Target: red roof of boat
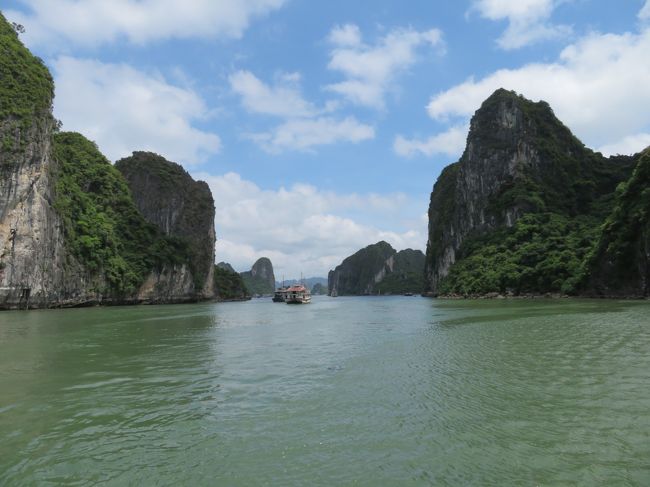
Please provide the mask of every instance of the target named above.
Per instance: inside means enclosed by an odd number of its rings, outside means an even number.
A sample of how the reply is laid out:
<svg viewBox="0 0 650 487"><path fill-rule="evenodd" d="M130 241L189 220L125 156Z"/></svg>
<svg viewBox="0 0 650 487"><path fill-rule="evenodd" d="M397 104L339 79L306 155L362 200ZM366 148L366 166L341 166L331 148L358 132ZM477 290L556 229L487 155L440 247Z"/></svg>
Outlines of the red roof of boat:
<svg viewBox="0 0 650 487"><path fill-rule="evenodd" d="M299 285L295 285L290 287L286 290L289 292L295 292L306 291L306 290L305 286Z"/></svg>

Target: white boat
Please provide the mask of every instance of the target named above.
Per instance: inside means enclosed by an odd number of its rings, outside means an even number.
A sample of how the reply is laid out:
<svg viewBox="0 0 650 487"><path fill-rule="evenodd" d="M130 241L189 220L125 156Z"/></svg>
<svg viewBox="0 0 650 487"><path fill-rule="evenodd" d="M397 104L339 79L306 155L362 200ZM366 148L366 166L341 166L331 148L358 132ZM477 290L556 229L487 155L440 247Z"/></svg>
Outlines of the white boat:
<svg viewBox="0 0 650 487"><path fill-rule="evenodd" d="M301 285L295 285L289 287L286 291L286 295L285 302L288 304L307 304L311 302L311 293L305 286Z"/></svg>

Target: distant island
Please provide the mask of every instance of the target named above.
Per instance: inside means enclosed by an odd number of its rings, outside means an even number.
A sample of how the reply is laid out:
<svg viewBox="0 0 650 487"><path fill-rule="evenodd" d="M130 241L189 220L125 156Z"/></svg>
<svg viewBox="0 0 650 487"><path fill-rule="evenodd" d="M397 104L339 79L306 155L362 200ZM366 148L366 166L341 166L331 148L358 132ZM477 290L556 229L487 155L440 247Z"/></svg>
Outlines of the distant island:
<svg viewBox="0 0 650 487"><path fill-rule="evenodd" d="M252 266L250 271L243 272L240 274L249 293L253 295L270 295L274 294L276 282L272 263L270 259L266 257L261 257Z"/></svg>
<svg viewBox="0 0 650 487"><path fill-rule="evenodd" d="M388 242L382 241L366 247L347 258L328 275L328 293L338 295L362 295L420 293L423 288L423 271L425 256L421 251L408 249L397 252Z"/></svg>

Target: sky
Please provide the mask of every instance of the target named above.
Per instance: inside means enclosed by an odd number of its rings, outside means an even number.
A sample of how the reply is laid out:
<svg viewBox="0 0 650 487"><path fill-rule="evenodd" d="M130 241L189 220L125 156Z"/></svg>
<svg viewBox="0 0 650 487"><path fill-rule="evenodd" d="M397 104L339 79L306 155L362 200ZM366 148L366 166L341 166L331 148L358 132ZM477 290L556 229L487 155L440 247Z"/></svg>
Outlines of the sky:
<svg viewBox="0 0 650 487"><path fill-rule="evenodd" d="M113 162L138 150L152 151L180 164L196 178L208 181L216 203L216 260L229 262L239 271L248 270L256 259L265 255L273 261L276 277L322 276L360 248L384 239L397 249L426 249L428 204L432 187L441 170L462 155L471 116L485 98L499 87L514 90L532 100L547 100L556 114L587 146L607 154L633 154L650 144L650 0L216 0L11 0L0 3L4 16L25 26L21 39L53 72L56 90L54 112L65 130L82 132Z"/></svg>

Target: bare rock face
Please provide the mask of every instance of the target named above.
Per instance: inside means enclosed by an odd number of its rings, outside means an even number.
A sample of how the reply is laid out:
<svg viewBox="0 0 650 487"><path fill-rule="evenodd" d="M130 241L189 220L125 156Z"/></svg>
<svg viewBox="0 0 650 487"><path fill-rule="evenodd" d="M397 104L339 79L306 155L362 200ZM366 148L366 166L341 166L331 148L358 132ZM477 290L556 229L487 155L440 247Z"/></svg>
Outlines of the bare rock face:
<svg viewBox="0 0 650 487"><path fill-rule="evenodd" d="M3 151L2 156L0 184L0 270L0 307L6 308L25 307L50 301L57 298L60 291L63 276L56 270L62 268L65 255L60 222L51 204L53 200L49 173L52 162L50 156L50 134L52 126L52 119L45 113L27 129L18 129L0 132L0 139L12 135L17 145L22 145L24 150L8 153Z"/></svg>
<svg viewBox="0 0 650 487"><path fill-rule="evenodd" d="M134 152L132 156L118 161L115 166L122 173L130 188L137 208L147 221L155 225L167 236L183 240L188 245L190 257L189 264L166 268L161 272L154 272L147 280L140 293L142 299L153 299L157 296L188 296L194 294L201 298L209 298L214 296L214 257L215 235L214 220L215 214L214 201L207 183L195 180L179 165L150 152Z"/></svg>

